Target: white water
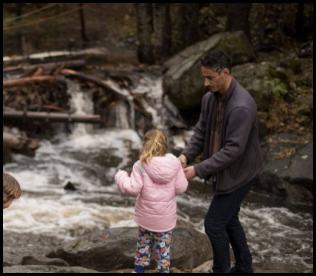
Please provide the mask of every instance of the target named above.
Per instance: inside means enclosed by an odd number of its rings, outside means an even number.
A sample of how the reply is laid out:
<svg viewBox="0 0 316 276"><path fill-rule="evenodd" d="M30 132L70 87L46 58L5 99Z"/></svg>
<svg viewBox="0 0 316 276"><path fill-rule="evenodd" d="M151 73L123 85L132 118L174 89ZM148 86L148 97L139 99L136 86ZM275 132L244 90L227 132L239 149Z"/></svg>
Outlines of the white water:
<svg viewBox="0 0 316 276"><path fill-rule="evenodd" d="M13 203L11 207L3 211L3 229L8 231L52 234L61 238L69 239L96 229L104 229L110 227L134 227L136 223L132 221L133 207L125 207L124 198L119 192L113 181L113 177L118 168L125 168L131 161L130 153L141 148L141 139L133 129L120 129L96 130L84 124L76 124L71 134L57 143L43 140L34 158L14 154L14 162L4 166L4 171L11 172L21 184L23 194L21 198ZM312 230L313 221L311 215L302 213L294 213L285 208L264 208L248 205L241 207L240 219L245 228L253 258L255 263L268 262L288 263L300 266L306 271L312 271ZM179 207L179 217L189 221L193 219L184 207L198 210L198 214L193 224L197 230L204 232L203 223L204 216L209 206L209 199L193 197L186 194L178 197ZM92 110L91 99L80 91L76 84L71 84L69 89L73 97L72 102L74 111L83 114L90 114ZM147 106L159 105L159 90L161 86L160 79L155 83L147 80L157 93ZM174 145L181 149L192 132L187 132L174 138ZM164 124L164 119L152 108L153 119L157 125ZM78 191L74 192L65 191L64 187L67 182L72 182ZM145 81L137 87L138 93L149 91ZM119 202L116 207L106 202ZM104 203L98 205L98 199Z"/></svg>

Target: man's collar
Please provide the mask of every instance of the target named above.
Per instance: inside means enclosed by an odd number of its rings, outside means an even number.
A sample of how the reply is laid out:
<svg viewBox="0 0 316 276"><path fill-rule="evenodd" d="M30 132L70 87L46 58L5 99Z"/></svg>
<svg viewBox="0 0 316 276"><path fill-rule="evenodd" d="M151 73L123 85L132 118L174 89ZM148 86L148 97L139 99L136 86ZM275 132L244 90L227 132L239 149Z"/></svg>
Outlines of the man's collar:
<svg viewBox="0 0 316 276"><path fill-rule="evenodd" d="M218 100L225 102L227 102L231 96L233 91L234 91L236 84L236 80L232 77L230 84L228 88L228 89L224 95L223 95L218 92L213 93L215 94Z"/></svg>

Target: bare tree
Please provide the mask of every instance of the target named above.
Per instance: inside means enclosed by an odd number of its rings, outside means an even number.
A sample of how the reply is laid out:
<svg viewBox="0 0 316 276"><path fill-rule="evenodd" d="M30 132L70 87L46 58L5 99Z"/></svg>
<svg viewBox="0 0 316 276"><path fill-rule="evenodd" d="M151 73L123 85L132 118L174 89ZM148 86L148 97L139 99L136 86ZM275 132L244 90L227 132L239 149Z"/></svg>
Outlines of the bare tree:
<svg viewBox="0 0 316 276"><path fill-rule="evenodd" d="M305 36L304 21L304 4L303 2L299 2L297 5L297 10L295 22L295 28L296 38L300 40L303 40Z"/></svg>
<svg viewBox="0 0 316 276"><path fill-rule="evenodd" d="M154 57L156 62L162 62L165 58L169 56L170 52L171 40L171 26L169 8L169 4L165 3L154 3L153 6L153 23L154 28L153 37L153 49Z"/></svg>
<svg viewBox="0 0 316 276"><path fill-rule="evenodd" d="M81 28L81 37L83 45L86 45L88 41L89 41L86 33L86 29L84 13L84 8L83 3L79 3L79 13Z"/></svg>
<svg viewBox="0 0 316 276"><path fill-rule="evenodd" d="M237 31L241 30L242 31L246 34L249 39L251 42L250 37L249 22L248 20L251 7L251 3L230 3L228 4L227 5L227 21L226 30L229 31Z"/></svg>
<svg viewBox="0 0 316 276"><path fill-rule="evenodd" d="M173 10L172 15L173 19L172 32L172 52L175 53L190 45L195 42L199 39L199 28L198 24L199 20L199 14L200 4L190 3L191 4L179 3L175 3L173 6Z"/></svg>
<svg viewBox="0 0 316 276"><path fill-rule="evenodd" d="M149 64L153 64L154 60L152 40L153 26L153 17L152 4L142 3L135 3L136 12L137 28L137 32L139 44L138 49L138 58L140 62Z"/></svg>
<svg viewBox="0 0 316 276"><path fill-rule="evenodd" d="M18 26L16 33L16 45L17 51L21 53L22 54L24 54L24 45L25 41L23 29L22 29L19 27ZM21 19L23 8L24 3L15 3L15 5L16 21L17 25L21 25Z"/></svg>

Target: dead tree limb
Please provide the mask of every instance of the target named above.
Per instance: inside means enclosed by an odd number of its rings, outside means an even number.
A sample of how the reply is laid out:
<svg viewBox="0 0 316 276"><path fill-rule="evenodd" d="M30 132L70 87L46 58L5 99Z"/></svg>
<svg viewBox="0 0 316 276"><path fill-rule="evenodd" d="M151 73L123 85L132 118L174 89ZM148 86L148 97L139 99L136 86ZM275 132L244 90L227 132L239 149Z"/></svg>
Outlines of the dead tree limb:
<svg viewBox="0 0 316 276"><path fill-rule="evenodd" d="M93 76L81 73L73 70L68 69L64 69L60 71L61 74L68 77L71 77L87 81L89 81L99 86L116 95L120 98L124 100L129 100L128 97L130 95L127 91L123 92L124 90L119 89L114 82L109 79L107 80L101 80Z"/></svg>
<svg viewBox="0 0 316 276"><path fill-rule="evenodd" d="M29 77L18 79L8 80L4 80L3 83L3 88L7 88L24 86L31 85L31 84L47 82L48 83L65 82L64 78L60 77L46 76L36 76L34 77Z"/></svg>
<svg viewBox="0 0 316 276"><path fill-rule="evenodd" d="M64 113L50 112L34 112L12 111L4 111L3 115L5 120L6 119L25 119L42 120L58 122L70 122L91 123L101 123L101 119L100 115L80 115Z"/></svg>
<svg viewBox="0 0 316 276"><path fill-rule="evenodd" d="M6 67L2 70L6 73L15 72L13 71L18 71L23 70L21 71L31 70L39 68L43 68L45 70L52 70L56 68L57 67L61 66L64 68L79 68L85 66L86 64L85 60L74 60L70 61L60 62L40 63L35 65L23 65Z"/></svg>

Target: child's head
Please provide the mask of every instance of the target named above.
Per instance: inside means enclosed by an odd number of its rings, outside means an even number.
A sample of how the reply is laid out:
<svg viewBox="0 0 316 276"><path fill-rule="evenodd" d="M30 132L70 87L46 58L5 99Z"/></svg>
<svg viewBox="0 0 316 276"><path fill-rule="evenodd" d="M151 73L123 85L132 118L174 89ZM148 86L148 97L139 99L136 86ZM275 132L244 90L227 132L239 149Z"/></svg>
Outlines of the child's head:
<svg viewBox="0 0 316 276"><path fill-rule="evenodd" d="M140 158L141 162L146 163L153 157L156 156L162 156L166 154L168 149L168 142L166 134L161 130L157 129L153 129L145 133L144 137L143 146L142 150L140 154Z"/></svg>
<svg viewBox="0 0 316 276"><path fill-rule="evenodd" d="M4 173L3 176L3 209L8 208L11 204L13 200L18 198L20 197L22 192L21 191L20 186L18 182L15 178L10 175L6 173Z"/></svg>

